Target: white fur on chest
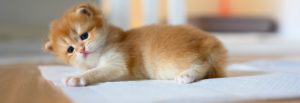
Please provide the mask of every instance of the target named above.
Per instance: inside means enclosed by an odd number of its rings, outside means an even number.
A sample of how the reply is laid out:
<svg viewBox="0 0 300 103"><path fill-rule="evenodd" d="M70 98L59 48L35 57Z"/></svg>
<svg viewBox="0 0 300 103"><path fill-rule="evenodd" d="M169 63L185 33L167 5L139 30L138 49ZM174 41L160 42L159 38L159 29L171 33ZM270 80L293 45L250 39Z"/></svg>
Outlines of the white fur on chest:
<svg viewBox="0 0 300 103"><path fill-rule="evenodd" d="M122 53L119 52L115 49L113 48L103 53L100 57L98 61L97 67L95 68L101 68L105 67L114 68L124 68L128 67L126 65L126 63L122 54Z"/></svg>

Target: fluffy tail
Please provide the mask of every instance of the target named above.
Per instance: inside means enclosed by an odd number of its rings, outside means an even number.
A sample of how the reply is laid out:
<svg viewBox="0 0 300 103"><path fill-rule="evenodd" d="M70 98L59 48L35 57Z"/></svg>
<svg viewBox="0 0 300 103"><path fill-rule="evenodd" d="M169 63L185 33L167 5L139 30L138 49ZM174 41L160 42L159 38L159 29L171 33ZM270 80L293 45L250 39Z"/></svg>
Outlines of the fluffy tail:
<svg viewBox="0 0 300 103"><path fill-rule="evenodd" d="M222 48L218 50L213 50L213 52L209 54L208 58L208 62L210 66L210 68L207 74L206 78L217 78L224 77L226 76L225 69L227 62L227 51L223 48Z"/></svg>

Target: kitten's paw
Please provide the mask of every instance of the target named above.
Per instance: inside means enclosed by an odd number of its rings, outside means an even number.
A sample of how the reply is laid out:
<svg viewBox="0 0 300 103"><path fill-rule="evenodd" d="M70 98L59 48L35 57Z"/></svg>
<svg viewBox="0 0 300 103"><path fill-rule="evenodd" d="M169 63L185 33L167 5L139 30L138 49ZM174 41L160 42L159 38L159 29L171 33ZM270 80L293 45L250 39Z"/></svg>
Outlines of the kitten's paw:
<svg viewBox="0 0 300 103"><path fill-rule="evenodd" d="M195 79L193 79L195 78L189 75L179 75L179 76L175 78L175 81L179 84L186 84L194 82Z"/></svg>
<svg viewBox="0 0 300 103"><path fill-rule="evenodd" d="M70 76L63 79L63 81L64 85L68 86L77 87L82 86L86 86L87 84L86 80L83 78L79 76Z"/></svg>

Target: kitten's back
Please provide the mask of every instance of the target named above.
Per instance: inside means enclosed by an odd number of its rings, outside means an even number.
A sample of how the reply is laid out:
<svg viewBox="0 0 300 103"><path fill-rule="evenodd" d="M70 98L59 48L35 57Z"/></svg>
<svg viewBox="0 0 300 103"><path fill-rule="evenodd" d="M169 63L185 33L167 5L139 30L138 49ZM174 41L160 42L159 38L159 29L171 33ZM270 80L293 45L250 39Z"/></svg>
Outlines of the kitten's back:
<svg viewBox="0 0 300 103"><path fill-rule="evenodd" d="M177 75L183 71L191 65L196 62L203 63L209 63L209 65L212 70L209 71L208 77L220 77L224 76L223 69L225 65L226 59L226 51L221 44L216 38L209 34L194 27L190 26L178 26L156 25L152 25L139 28L133 29L127 32L127 36L126 40L127 44L131 44L135 49L133 50L137 50L141 53L130 54L134 57L142 56L138 59L144 61L143 66L150 76L155 74L155 76L159 75L161 71L165 71L161 74L170 74L169 77L173 77L173 75ZM168 79L172 79L167 76L166 77Z"/></svg>

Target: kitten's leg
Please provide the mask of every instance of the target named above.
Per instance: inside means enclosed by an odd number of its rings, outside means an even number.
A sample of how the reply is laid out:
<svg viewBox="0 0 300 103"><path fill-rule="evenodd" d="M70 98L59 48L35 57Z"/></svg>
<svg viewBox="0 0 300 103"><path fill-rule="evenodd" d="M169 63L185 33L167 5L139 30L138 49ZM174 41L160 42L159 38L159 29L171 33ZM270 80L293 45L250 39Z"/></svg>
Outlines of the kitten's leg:
<svg viewBox="0 0 300 103"><path fill-rule="evenodd" d="M103 68L96 68L89 70L86 71L79 75L71 76L66 78L63 82L68 86L85 86L89 84L93 84L96 83L109 81L120 80L126 79L126 76L128 76L128 72L127 69L123 68L125 69L121 68L105 67Z"/></svg>
<svg viewBox="0 0 300 103"><path fill-rule="evenodd" d="M205 77L208 71L208 66L204 64L192 64L190 67L181 73L176 77L175 78L176 82L180 84L187 84L193 82L197 80L199 80Z"/></svg>

